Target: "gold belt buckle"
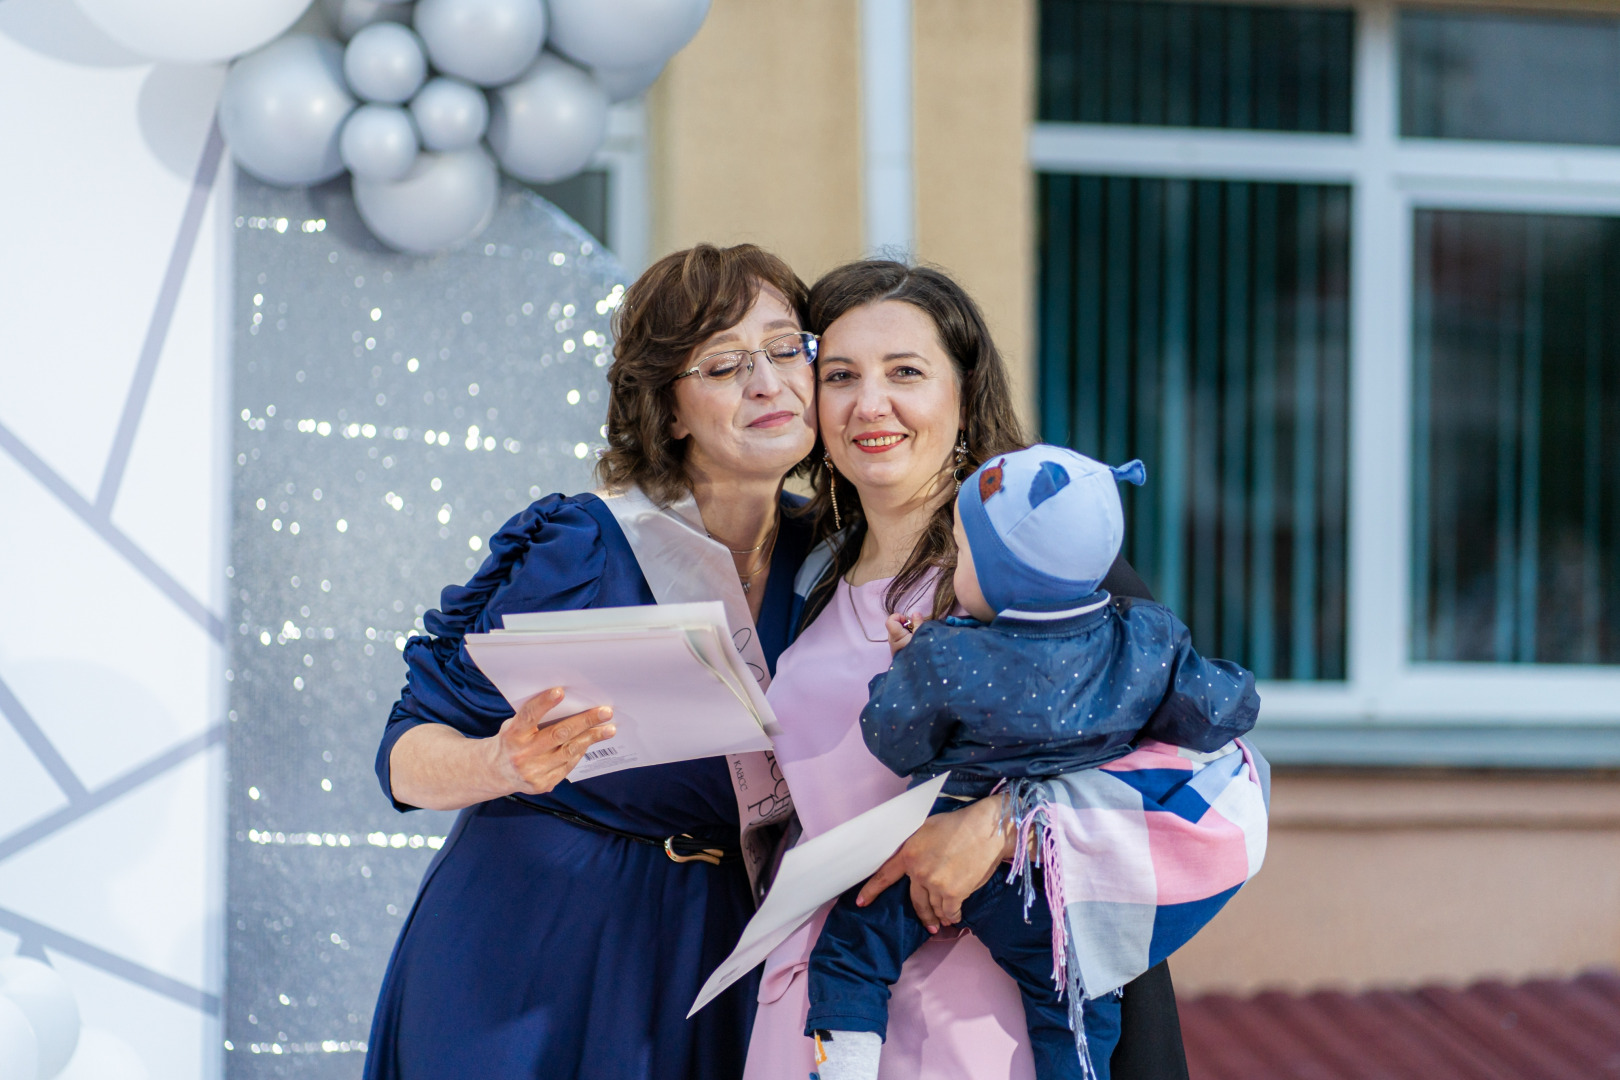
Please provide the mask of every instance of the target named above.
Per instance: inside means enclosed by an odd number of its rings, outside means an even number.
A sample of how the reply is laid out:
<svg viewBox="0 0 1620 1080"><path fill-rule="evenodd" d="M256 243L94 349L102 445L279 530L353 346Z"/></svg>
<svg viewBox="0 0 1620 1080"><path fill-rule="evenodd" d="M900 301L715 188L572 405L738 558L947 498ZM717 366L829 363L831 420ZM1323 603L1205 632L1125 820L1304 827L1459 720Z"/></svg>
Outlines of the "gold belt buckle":
<svg viewBox="0 0 1620 1080"><path fill-rule="evenodd" d="M717 849L704 849L692 854L686 855L677 854L673 848L673 841L677 837L671 836L664 841L664 851L671 860L676 863L702 862L717 866L721 865L722 850ZM690 834L681 834L681 838L691 839Z"/></svg>

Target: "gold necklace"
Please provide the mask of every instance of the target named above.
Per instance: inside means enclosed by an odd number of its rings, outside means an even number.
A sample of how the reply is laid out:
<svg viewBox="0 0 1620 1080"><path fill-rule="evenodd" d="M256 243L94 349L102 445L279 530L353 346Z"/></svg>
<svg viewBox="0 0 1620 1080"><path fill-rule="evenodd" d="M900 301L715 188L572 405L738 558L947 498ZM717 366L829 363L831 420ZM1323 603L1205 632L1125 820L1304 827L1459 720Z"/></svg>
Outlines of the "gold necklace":
<svg viewBox="0 0 1620 1080"><path fill-rule="evenodd" d="M709 538L722 543L731 554L738 555L749 554L759 551L774 540L780 524L780 517L778 517L767 537L754 547L746 549L731 549L711 533L706 530L706 534Z"/></svg>
<svg viewBox="0 0 1620 1080"><path fill-rule="evenodd" d="M750 593L753 579L769 567L771 556L774 551L774 543L780 528L780 518L779 515L768 537L753 548L740 550L731 549L706 530L706 534L710 539L720 543L733 555L744 555L760 551L770 545L761 558L759 565L745 575L738 573L740 586L745 596Z"/></svg>

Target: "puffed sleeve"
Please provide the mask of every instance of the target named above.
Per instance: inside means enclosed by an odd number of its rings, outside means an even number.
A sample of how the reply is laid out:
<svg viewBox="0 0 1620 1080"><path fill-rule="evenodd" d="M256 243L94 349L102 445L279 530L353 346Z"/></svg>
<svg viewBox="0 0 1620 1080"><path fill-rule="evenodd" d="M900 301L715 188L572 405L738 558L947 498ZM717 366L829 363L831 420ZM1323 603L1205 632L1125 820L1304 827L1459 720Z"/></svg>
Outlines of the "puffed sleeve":
<svg viewBox="0 0 1620 1080"><path fill-rule="evenodd" d="M501 693L482 675L464 647L464 635L497 628L504 613L581 609L599 604L609 559L600 524L577 498L553 495L530 505L489 538L489 556L466 585L445 587L439 608L423 615L427 635L411 637L404 650L408 679L388 718L375 763L382 789L400 810L415 809L393 798L389 759L394 745L407 730L424 723L442 723L470 737L489 737L514 713Z"/></svg>

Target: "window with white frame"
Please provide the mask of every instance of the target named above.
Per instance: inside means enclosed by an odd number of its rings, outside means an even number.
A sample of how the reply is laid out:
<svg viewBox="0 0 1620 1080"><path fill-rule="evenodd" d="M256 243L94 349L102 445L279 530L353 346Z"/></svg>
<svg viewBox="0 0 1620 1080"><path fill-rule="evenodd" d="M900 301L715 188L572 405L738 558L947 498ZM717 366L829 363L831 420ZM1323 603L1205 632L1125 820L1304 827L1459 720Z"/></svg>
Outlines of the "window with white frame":
<svg viewBox="0 0 1620 1080"><path fill-rule="evenodd" d="M1039 415L1042 437L1112 461L1143 457L1150 483L1128 494L1127 557L1191 627L1202 650L1245 662L1261 677L1266 731L1323 760L1379 760L1378 738L1349 742L1352 731L1450 749L1409 760L1578 764L1582 736L1602 733L1620 763L1620 584L1620 15L1363 2L1230 4L1199 0L1041 0L1038 114L1030 139L1039 217ZM1550 751L1554 729L1571 737Z"/></svg>

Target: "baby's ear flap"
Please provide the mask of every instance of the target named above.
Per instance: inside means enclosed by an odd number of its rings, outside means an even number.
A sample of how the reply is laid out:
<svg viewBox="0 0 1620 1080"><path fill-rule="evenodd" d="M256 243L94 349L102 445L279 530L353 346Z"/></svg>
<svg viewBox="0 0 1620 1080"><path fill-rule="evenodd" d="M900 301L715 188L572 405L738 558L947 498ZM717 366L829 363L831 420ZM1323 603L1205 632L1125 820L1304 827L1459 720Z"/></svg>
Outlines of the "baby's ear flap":
<svg viewBox="0 0 1620 1080"><path fill-rule="evenodd" d="M1031 511L1070 483L1069 473L1055 461L1043 461L1032 482L1028 497Z"/></svg>
<svg viewBox="0 0 1620 1080"><path fill-rule="evenodd" d="M1145 484L1146 475L1144 464L1137 458L1123 465L1109 468L1117 482L1127 482L1139 487Z"/></svg>

